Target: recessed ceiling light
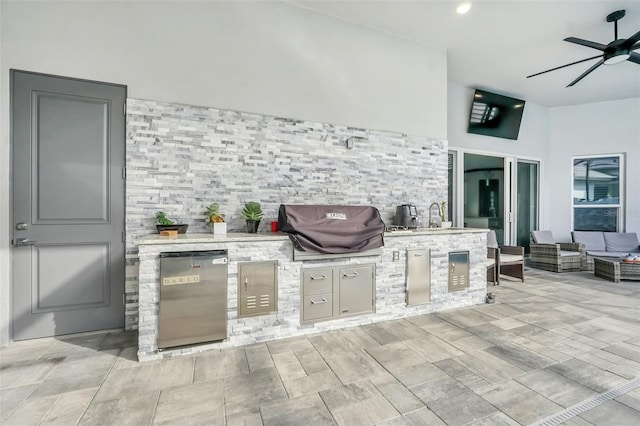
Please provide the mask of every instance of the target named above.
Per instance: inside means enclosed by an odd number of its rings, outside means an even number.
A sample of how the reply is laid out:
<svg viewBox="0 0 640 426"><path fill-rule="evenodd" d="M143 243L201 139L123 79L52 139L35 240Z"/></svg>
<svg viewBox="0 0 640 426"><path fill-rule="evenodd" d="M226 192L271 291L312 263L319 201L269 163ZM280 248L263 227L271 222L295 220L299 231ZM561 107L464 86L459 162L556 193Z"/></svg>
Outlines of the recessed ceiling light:
<svg viewBox="0 0 640 426"><path fill-rule="evenodd" d="M472 7L472 3L470 1L466 1L461 3L457 6L456 11L459 14L464 14L468 12L471 8Z"/></svg>

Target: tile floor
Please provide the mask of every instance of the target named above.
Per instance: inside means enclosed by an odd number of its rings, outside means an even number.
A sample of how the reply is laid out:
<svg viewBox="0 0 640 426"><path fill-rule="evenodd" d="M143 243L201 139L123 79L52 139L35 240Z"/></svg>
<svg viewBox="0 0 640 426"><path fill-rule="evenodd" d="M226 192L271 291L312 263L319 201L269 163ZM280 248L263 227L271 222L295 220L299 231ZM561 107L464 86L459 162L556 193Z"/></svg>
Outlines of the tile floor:
<svg viewBox="0 0 640 426"><path fill-rule="evenodd" d="M547 424L584 425L640 425L640 282L626 281L614 284L585 273L556 274L530 269L524 284L505 277L501 286L488 288L496 293L496 303L369 325L361 327L168 360L137 363L135 332L99 333L16 342L0 350L0 423L11 425L49 424L72 425L224 424L229 425L503 425L532 424L553 415L564 413L563 421L551 418Z"/></svg>

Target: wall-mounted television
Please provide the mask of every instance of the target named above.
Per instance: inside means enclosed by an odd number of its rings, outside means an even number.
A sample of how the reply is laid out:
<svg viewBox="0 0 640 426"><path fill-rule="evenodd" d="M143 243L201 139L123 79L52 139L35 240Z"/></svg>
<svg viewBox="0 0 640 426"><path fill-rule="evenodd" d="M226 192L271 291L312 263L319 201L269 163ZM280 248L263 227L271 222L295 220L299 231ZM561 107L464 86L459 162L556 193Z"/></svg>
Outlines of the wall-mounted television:
<svg viewBox="0 0 640 426"><path fill-rule="evenodd" d="M478 134L503 138L517 140L525 104L524 100L514 98L476 89L474 95L469 118L468 133Z"/></svg>

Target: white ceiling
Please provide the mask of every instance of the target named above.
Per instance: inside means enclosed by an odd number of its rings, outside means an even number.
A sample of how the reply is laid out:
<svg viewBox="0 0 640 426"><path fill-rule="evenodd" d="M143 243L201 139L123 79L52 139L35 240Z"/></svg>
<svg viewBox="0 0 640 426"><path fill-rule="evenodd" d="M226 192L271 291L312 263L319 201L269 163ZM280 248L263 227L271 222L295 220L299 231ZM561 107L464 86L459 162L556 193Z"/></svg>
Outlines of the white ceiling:
<svg viewBox="0 0 640 426"><path fill-rule="evenodd" d="M549 107L640 97L640 65L627 61L614 65L603 65L572 87L564 88L597 61L596 59L528 79L527 75L597 55L598 50L563 41L567 37L571 36L607 44L614 39L614 24L606 22L606 16L615 10L626 9L626 16L618 22L618 38L627 38L640 30L640 1L596 0L553 1L545 0L530 1L520 0L475 0L470 12L465 15L456 15L455 8L459 1L414 0L410 1L389 0L355 1L306 0L294 2L300 6L371 28L414 40L426 45L448 49L448 81L468 87L491 90Z"/></svg>

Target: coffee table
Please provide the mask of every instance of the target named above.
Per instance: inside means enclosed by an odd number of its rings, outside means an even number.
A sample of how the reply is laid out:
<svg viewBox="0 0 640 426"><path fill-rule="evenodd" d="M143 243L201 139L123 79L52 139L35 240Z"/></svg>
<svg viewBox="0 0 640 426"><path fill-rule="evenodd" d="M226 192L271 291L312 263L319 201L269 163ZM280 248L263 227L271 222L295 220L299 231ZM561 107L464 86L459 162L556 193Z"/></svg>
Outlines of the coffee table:
<svg viewBox="0 0 640 426"><path fill-rule="evenodd" d="M596 258L594 260L594 275L614 282L620 282L621 279L634 280L640 280L640 262L625 262L619 259L605 258Z"/></svg>

